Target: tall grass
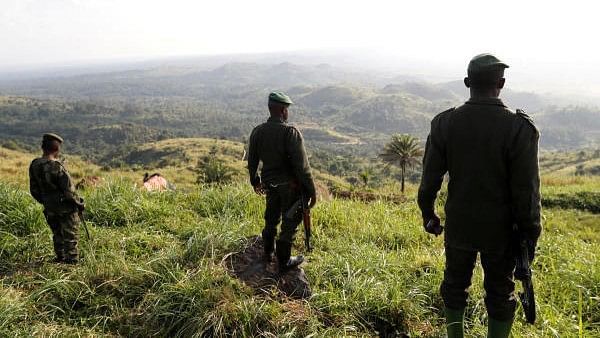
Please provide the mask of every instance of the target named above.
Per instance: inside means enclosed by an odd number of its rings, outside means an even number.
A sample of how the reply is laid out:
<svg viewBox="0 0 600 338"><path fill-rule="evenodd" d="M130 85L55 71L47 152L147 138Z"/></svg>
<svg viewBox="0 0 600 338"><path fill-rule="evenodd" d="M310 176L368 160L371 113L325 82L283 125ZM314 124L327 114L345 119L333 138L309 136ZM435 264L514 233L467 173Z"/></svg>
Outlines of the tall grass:
<svg viewBox="0 0 600 338"><path fill-rule="evenodd" d="M288 300L274 290L266 294L258 294L230 275L221 263L224 256L243 247L247 237L261 232L264 201L245 185L201 186L189 192L146 193L136 188L130 179L116 179L97 189L84 191L91 240L81 237L82 262L74 267L51 264L51 238L39 207L22 188L0 183L0 226L2 237L0 256L0 336L31 336L232 337L297 337L384 336L443 337L442 301L438 291L444 269L443 240L423 233L417 208L413 201L400 204L335 200L318 204L313 213L313 241L315 250L308 255L304 267L313 291L312 298L302 301ZM600 234L597 230L600 216L579 210L549 208L544 211L545 228L534 267L534 279L539 305L539 322L534 326L525 325L519 308L513 337L600 336ZM487 317L483 302L482 271L476 268L466 318L469 336L485 336ZM304 252L302 241L297 239L295 251Z"/></svg>
<svg viewBox="0 0 600 338"><path fill-rule="evenodd" d="M5 233L9 233L15 236L25 236L40 230L44 227L45 221L41 212L42 208L35 202L28 192L24 191L13 185L7 184L0 184L0 232Z"/></svg>

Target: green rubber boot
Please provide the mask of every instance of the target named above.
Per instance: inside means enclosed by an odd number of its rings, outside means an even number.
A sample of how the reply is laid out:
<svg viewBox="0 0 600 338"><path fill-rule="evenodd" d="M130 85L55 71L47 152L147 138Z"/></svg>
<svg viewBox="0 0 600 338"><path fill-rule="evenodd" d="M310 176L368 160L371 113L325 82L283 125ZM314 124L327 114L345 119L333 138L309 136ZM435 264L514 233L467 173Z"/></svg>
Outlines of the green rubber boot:
<svg viewBox="0 0 600 338"><path fill-rule="evenodd" d="M513 322L514 321L501 321L489 318L488 327L488 331L487 338L508 338L510 334Z"/></svg>
<svg viewBox="0 0 600 338"><path fill-rule="evenodd" d="M464 308L459 310L449 309L451 308L445 308L446 323L447 333L448 338L463 338L464 335L463 330L464 312Z"/></svg>

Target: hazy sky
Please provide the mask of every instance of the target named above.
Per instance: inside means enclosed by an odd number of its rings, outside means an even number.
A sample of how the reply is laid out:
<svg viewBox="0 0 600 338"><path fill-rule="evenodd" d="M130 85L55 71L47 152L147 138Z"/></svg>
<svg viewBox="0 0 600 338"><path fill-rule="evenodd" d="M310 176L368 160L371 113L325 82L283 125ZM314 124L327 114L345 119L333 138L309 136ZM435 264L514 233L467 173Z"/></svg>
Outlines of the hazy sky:
<svg viewBox="0 0 600 338"><path fill-rule="evenodd" d="M465 64L466 60L480 52L493 52L509 63L516 72L544 72L546 76L575 83L591 82L600 88L600 9L596 1L533 1L456 1L393 1L370 0L366 1L298 0L294 1L232 0L203 1L199 0L0 0L0 68L5 70L21 65L48 64L67 64L77 61L96 61L114 59L240 52L246 53L344 47L368 47L375 53L385 53L452 66Z"/></svg>

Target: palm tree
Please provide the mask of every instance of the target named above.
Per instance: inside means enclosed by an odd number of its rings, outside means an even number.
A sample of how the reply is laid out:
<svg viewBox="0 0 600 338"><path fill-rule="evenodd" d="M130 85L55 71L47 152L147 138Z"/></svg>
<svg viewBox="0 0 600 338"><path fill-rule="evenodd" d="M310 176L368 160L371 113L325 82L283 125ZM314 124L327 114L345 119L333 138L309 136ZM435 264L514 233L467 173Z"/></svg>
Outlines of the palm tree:
<svg viewBox="0 0 600 338"><path fill-rule="evenodd" d="M393 134L390 142L385 145L381 154L379 154L379 158L388 165L395 165L401 168L401 190L404 194L405 182L405 175L406 169L417 165L423 154L423 150L420 146L418 138L412 136L408 134Z"/></svg>

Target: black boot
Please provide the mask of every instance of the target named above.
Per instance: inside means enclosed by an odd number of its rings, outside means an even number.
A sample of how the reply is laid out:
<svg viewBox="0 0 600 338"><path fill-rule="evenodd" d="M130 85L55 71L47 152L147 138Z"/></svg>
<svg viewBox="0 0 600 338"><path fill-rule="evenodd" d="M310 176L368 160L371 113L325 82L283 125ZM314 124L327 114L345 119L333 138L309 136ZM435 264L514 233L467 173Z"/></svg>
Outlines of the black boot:
<svg viewBox="0 0 600 338"><path fill-rule="evenodd" d="M268 263L272 261L272 256L274 249L275 242L274 241L274 237L266 236L263 235L263 247L264 249L263 260Z"/></svg>
<svg viewBox="0 0 600 338"><path fill-rule="evenodd" d="M304 257L300 255L301 256L291 256L291 243L286 242L278 240L277 242L276 251L280 273L285 272L299 265L304 261Z"/></svg>

